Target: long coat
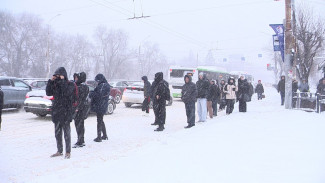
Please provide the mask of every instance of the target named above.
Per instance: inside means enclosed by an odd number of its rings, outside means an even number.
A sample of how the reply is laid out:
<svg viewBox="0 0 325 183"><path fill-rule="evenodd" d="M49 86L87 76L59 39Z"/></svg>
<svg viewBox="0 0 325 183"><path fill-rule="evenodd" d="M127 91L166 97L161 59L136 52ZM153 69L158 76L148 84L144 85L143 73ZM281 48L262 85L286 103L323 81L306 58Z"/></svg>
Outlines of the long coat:
<svg viewBox="0 0 325 183"><path fill-rule="evenodd" d="M100 114L104 115L107 112L108 106L109 97L110 93L110 86L107 81L103 74L99 74L95 77L95 81L99 82L98 83L98 85L93 92L90 93L92 111L97 112L95 113Z"/></svg>
<svg viewBox="0 0 325 183"><path fill-rule="evenodd" d="M73 83L68 80L67 73L64 67L60 67L55 71L54 75L62 75L66 78L62 80L62 79L57 78L56 80L49 80L46 87L46 95L54 97L52 107L52 121L55 123L64 123L71 122L72 120L72 116L74 112L72 102L73 104L73 96L75 91L75 87L74 83Z"/></svg>

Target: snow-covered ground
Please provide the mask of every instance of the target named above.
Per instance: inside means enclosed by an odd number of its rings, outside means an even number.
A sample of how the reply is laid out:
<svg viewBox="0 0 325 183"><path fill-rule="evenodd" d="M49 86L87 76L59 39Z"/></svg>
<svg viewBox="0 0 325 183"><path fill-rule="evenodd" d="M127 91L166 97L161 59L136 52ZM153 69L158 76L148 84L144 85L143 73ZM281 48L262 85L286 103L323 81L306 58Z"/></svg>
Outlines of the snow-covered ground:
<svg viewBox="0 0 325 183"><path fill-rule="evenodd" d="M199 123L194 128L185 130L186 120L184 105L181 101L175 101L172 107L167 107L166 131L158 133L153 131L155 127L149 125L154 121L154 116L143 117L140 108L125 108L123 104L119 105L113 115L105 116L104 120L108 129L109 140L98 143L92 142L96 135L96 116L90 116L86 121L86 147L72 150L71 160L66 160L61 157L57 158L49 158L56 150L53 125L50 118L39 118L31 114L20 112L11 112L3 114L2 130L0 134L0 183L15 182L79 182L119 182L123 183L132 182L155 182L168 183L172 182L255 183L325 183L325 114L308 113L302 111L286 110L280 105L280 97L273 88L266 88L266 99L262 101L256 101L256 94L253 101L248 103L248 113L238 113L238 104L236 104L234 114L227 116L222 111L218 117L205 123ZM76 131L72 122L72 142L76 142Z"/></svg>

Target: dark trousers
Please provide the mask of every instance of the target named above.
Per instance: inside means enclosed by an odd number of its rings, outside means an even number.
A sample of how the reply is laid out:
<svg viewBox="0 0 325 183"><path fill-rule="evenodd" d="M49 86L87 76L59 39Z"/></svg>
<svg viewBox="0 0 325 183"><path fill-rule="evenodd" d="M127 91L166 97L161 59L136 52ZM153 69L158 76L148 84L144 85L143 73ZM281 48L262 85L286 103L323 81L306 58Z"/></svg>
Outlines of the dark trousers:
<svg viewBox="0 0 325 183"><path fill-rule="evenodd" d="M143 102L142 105L142 111L146 111L146 113L149 113L150 103L150 97L146 97Z"/></svg>
<svg viewBox="0 0 325 183"><path fill-rule="evenodd" d="M285 97L285 92L280 92L281 98L281 105L284 105Z"/></svg>
<svg viewBox="0 0 325 183"><path fill-rule="evenodd" d="M75 125L78 138L77 143L85 143L84 140L84 135L85 131L84 124L84 117L86 112L84 111L78 111L75 118Z"/></svg>
<svg viewBox="0 0 325 183"><path fill-rule="evenodd" d="M97 112L97 137L100 138L101 138L101 133L103 133L103 137L107 137L106 128L105 124L103 120L103 118L104 114L98 114Z"/></svg>
<svg viewBox="0 0 325 183"><path fill-rule="evenodd" d="M239 112L246 112L247 110L247 105L246 100L245 102L242 98L240 101L239 99Z"/></svg>
<svg viewBox="0 0 325 183"><path fill-rule="evenodd" d="M71 151L71 135L70 122L56 122L55 125L55 137L56 139L58 152L62 153L63 151L62 132L64 132L64 136L66 148L66 153L70 153Z"/></svg>
<svg viewBox="0 0 325 183"><path fill-rule="evenodd" d="M231 114L233 112L235 101L235 99L226 99L227 105L226 112L227 114Z"/></svg>
<svg viewBox="0 0 325 183"><path fill-rule="evenodd" d="M226 99L221 99L220 102L219 109L221 110L225 109L225 108L227 105Z"/></svg>
<svg viewBox="0 0 325 183"><path fill-rule="evenodd" d="M159 101L161 100L154 100L153 104L154 106L155 119L155 123L156 123L160 126L164 126L166 118L166 102L165 100Z"/></svg>
<svg viewBox="0 0 325 183"><path fill-rule="evenodd" d="M262 100L262 93L257 93L258 100Z"/></svg>
<svg viewBox="0 0 325 183"><path fill-rule="evenodd" d="M217 104L217 102L218 104L217 99L215 99L213 100L212 101L213 115L216 116L217 116L217 111L218 109Z"/></svg>
<svg viewBox="0 0 325 183"><path fill-rule="evenodd" d="M195 102L187 102L189 103L185 103L186 114L187 116L187 121L188 125L195 125Z"/></svg>

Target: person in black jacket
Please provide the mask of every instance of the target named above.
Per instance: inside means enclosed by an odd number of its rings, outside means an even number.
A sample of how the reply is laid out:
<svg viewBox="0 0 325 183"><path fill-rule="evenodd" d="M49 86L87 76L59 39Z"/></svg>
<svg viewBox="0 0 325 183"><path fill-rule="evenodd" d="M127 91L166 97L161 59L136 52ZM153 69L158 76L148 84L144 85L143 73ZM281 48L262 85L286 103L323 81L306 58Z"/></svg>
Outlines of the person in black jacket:
<svg viewBox="0 0 325 183"><path fill-rule="evenodd" d="M84 136L85 130L84 125L84 121L87 116L86 117L88 110L87 103L88 103L87 99L89 92L89 87L85 84L86 80L86 73L84 72L80 72L82 73L75 73L74 76L75 82L78 87L78 105L76 109L75 122L76 130L78 137L77 143L73 146L74 148L81 147L85 146Z"/></svg>
<svg viewBox="0 0 325 183"><path fill-rule="evenodd" d="M224 110L227 104L226 99L226 93L224 92L224 88L226 84L225 80L221 80L220 85L220 92L219 103L220 103L219 107L219 111L220 111Z"/></svg>
<svg viewBox="0 0 325 183"><path fill-rule="evenodd" d="M278 84L277 89L278 93L280 93L281 97L281 105L284 105L285 95L285 76L281 76L281 79Z"/></svg>
<svg viewBox="0 0 325 183"><path fill-rule="evenodd" d="M144 83L144 100L142 104L142 111L146 111L147 114L149 114L150 102L150 94L151 84L148 80L147 76L144 76L143 75L142 80Z"/></svg>
<svg viewBox="0 0 325 183"><path fill-rule="evenodd" d="M220 98L221 92L219 87L218 80L214 80L213 79L212 84L215 88L216 94L214 98L212 100L213 116L217 116L218 109L217 105Z"/></svg>
<svg viewBox="0 0 325 183"><path fill-rule="evenodd" d="M255 89L255 93L257 93L258 100L262 100L263 96L262 98L262 94L264 93L264 88L261 82L261 80L258 80L258 84L257 84Z"/></svg>
<svg viewBox="0 0 325 183"><path fill-rule="evenodd" d="M154 131L162 131L166 128L164 128L166 117L166 101L170 99L170 96L169 85L163 78L163 73L161 72L159 72L155 74L155 78L153 83L152 86L152 94L151 98L153 99L153 107L155 115L155 122L151 125L156 125L160 126Z"/></svg>
<svg viewBox="0 0 325 183"><path fill-rule="evenodd" d="M296 96L297 98L298 85L298 81L294 78L293 77L292 84L292 107L295 107L296 105L297 100Z"/></svg>
<svg viewBox="0 0 325 183"><path fill-rule="evenodd" d="M185 83L182 88L182 96L181 98L184 103L185 103L185 107L186 111L187 119L188 126L184 127L186 128L190 128L194 126L195 126L195 103L197 99L196 98L197 94L197 90L196 86L192 81L192 77L188 75L185 75L184 78Z"/></svg>
<svg viewBox="0 0 325 183"><path fill-rule="evenodd" d="M247 81L244 76L241 76L238 80L238 87L237 98L239 102L239 112L247 112L247 102L249 102L250 101L249 90L250 87L248 82Z"/></svg>
<svg viewBox="0 0 325 183"><path fill-rule="evenodd" d="M216 108L212 106L217 103L216 102L216 101L218 97L220 92L219 92L218 88L219 89L217 85L215 85L215 81L212 81L211 79L210 83L209 90L208 90L207 103L208 110L210 119L212 119L214 115L215 109Z"/></svg>
<svg viewBox="0 0 325 183"><path fill-rule="evenodd" d="M108 138L104 121L103 122L103 117L106 113L108 109L108 105L110 92L110 86L107 81L104 75L102 74L97 74L95 78L95 80L98 84L94 91L90 93L91 103L91 107L94 112L96 112L97 116L97 138L94 139L95 142L102 142L102 140L107 140ZM103 136L100 135L103 133Z"/></svg>
<svg viewBox="0 0 325 183"><path fill-rule="evenodd" d="M197 108L199 109L197 109L199 117L199 122L205 122L207 117L207 99L209 87L210 84L208 80L207 80L205 75L201 72L199 75L199 79L196 83L196 85L198 92L197 101L198 99Z"/></svg>
<svg viewBox="0 0 325 183"><path fill-rule="evenodd" d="M62 156L63 149L62 138L62 131L64 131L64 135L66 147L66 153L65 158L69 160L71 153L71 135L70 122L72 122L72 117L74 112L73 109L73 98L76 91L74 83L68 80L67 73L64 67L59 67L55 72L51 79L49 79L46 88L46 96L54 96L52 107L52 120L55 126L55 134L57 145L57 152L50 157Z"/></svg>
<svg viewBox="0 0 325 183"><path fill-rule="evenodd" d="M4 103L4 94L0 85L0 132L1 130L2 115L2 111Z"/></svg>

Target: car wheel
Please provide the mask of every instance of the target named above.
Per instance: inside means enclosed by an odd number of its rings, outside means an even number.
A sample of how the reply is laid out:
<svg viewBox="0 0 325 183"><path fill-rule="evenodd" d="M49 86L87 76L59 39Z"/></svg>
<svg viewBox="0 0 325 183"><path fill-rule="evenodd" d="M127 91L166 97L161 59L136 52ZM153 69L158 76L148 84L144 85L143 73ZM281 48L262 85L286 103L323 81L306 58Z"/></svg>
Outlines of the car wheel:
<svg viewBox="0 0 325 183"><path fill-rule="evenodd" d="M117 94L114 99L116 104L119 104L121 100L121 95Z"/></svg>
<svg viewBox="0 0 325 183"><path fill-rule="evenodd" d="M125 103L126 108L127 107L131 107L133 105L130 103Z"/></svg>
<svg viewBox="0 0 325 183"><path fill-rule="evenodd" d="M109 102L108 105L107 114L113 114L114 110L114 106L113 102Z"/></svg>
<svg viewBox="0 0 325 183"><path fill-rule="evenodd" d="M39 117L44 117L48 114L35 114Z"/></svg>
<svg viewBox="0 0 325 183"><path fill-rule="evenodd" d="M170 99L167 104L167 106L171 106L173 102L173 98L171 96Z"/></svg>

